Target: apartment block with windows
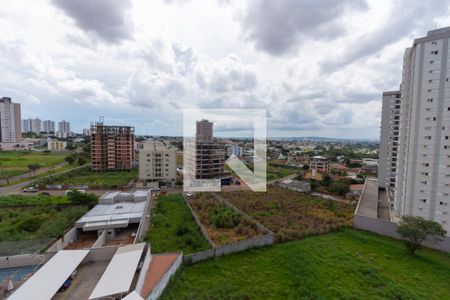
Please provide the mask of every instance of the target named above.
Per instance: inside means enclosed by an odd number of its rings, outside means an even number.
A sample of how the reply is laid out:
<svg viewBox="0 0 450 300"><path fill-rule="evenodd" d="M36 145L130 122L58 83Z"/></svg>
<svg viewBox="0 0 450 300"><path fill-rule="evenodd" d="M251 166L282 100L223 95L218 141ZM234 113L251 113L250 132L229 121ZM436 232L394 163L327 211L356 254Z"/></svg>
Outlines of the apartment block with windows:
<svg viewBox="0 0 450 300"><path fill-rule="evenodd" d="M126 126L107 126L100 122L91 125L91 160L92 170L97 171L131 170L133 166L133 161L135 157L134 144L135 140L134 127Z"/></svg>
<svg viewBox="0 0 450 300"><path fill-rule="evenodd" d="M383 93L382 100L382 115L380 141L380 149L378 171L378 181L380 187L390 192L395 192L395 185L397 169L397 164L399 144L400 117L401 99L401 95L400 91L389 91Z"/></svg>
<svg viewBox="0 0 450 300"><path fill-rule="evenodd" d="M176 148L169 148L160 142L152 141L144 143L142 147L139 151L139 179L143 181L154 182L154 181L167 184L175 182L176 178Z"/></svg>
<svg viewBox="0 0 450 300"><path fill-rule="evenodd" d="M326 173L329 173L330 169L330 160L327 158L323 156L315 156L310 158L310 168L314 170Z"/></svg>
<svg viewBox="0 0 450 300"><path fill-rule="evenodd" d="M9 97L2 97L0 100L0 143L20 143L22 138L21 135L21 108L19 103L13 103Z"/></svg>
<svg viewBox="0 0 450 300"><path fill-rule="evenodd" d="M403 63L400 104L400 120L398 138L398 145L394 200L394 207L396 216L409 215L419 216L441 223L446 230L450 233L450 85L450 53L449 49L450 27L429 31L426 36L414 40L413 46L405 50ZM388 161L385 151L380 151L380 160ZM387 139L385 135L390 135L389 131L382 131L381 140Z"/></svg>

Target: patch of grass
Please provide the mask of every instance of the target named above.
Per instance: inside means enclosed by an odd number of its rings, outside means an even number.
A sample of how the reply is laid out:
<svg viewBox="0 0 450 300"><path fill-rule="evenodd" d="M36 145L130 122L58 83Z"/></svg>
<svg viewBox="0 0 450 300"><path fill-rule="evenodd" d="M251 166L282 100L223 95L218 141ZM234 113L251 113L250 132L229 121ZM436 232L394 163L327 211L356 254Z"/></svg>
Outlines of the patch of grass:
<svg viewBox="0 0 450 300"><path fill-rule="evenodd" d="M267 166L266 177L268 181L280 179L296 173L298 173L299 172L295 169L291 168L285 168L278 166L274 166L269 163Z"/></svg>
<svg viewBox="0 0 450 300"><path fill-rule="evenodd" d="M38 194L40 195L25 196L27 195L16 195L0 196L0 206L25 205L45 205L64 204L68 204L70 203L69 199L65 196L49 196Z"/></svg>
<svg viewBox="0 0 450 300"><path fill-rule="evenodd" d="M203 262L190 266L184 266L167 288L161 299L449 299L450 263L450 255L429 249L420 250L417 255L408 255L402 242L354 229L344 229L338 232L312 237L302 240L252 250Z"/></svg>
<svg viewBox="0 0 450 300"><path fill-rule="evenodd" d="M0 242L7 241L14 241L53 238L58 237L76 221L80 217L87 212L87 208L83 206L73 206L58 209L50 207L42 206L43 207L11 208L2 208L0 211Z"/></svg>
<svg viewBox="0 0 450 300"><path fill-rule="evenodd" d="M42 167L47 167L55 165L63 162L65 157L67 153L44 152L28 151L0 151L0 179L5 179L24 174L29 172L28 167L29 164L38 163Z"/></svg>
<svg viewBox="0 0 450 300"><path fill-rule="evenodd" d="M210 248L208 241L204 238L181 194L175 194L173 195L166 195L158 197L156 201L156 207L152 209L151 224L146 236L145 240L151 243L152 253L172 252L181 251L186 254L202 251Z"/></svg>
<svg viewBox="0 0 450 300"><path fill-rule="evenodd" d="M119 171L101 172L97 172L91 171L89 167L85 167L74 170L58 176L58 175L48 178L44 179L46 184L78 185L101 186L109 187L113 186L120 187L126 185L138 175L138 169L133 169L129 171Z"/></svg>
<svg viewBox="0 0 450 300"><path fill-rule="evenodd" d="M266 193L256 193L248 191L242 191L223 193L220 195L227 199L233 204L245 212L253 217L275 233L277 241L283 241L297 239L308 236L327 232L338 229L343 226L351 226L353 217L354 206L339 202L333 202L306 194L279 188L269 188Z"/></svg>

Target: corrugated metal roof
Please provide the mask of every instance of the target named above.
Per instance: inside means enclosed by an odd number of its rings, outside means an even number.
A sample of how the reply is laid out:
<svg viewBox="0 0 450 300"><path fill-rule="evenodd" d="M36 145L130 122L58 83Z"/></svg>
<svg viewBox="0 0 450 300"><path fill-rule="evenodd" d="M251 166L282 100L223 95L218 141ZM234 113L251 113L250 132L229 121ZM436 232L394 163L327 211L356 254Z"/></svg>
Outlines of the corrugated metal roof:
<svg viewBox="0 0 450 300"><path fill-rule="evenodd" d="M104 273L97 284L89 299L97 299L99 298L128 292L136 272L137 267L143 251L145 243L141 243L139 244L129 245L121 247L116 252Z"/></svg>
<svg viewBox="0 0 450 300"><path fill-rule="evenodd" d="M9 298L12 300L47 300L52 298L82 261L89 252L89 250L61 250L45 264L30 278L13 293Z"/></svg>

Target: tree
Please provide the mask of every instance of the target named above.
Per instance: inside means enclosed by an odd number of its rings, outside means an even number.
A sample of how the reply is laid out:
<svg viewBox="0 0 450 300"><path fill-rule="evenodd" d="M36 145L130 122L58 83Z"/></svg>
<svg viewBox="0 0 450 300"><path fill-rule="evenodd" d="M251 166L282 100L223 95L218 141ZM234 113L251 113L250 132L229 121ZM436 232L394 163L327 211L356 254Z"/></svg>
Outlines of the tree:
<svg viewBox="0 0 450 300"><path fill-rule="evenodd" d="M29 164L28 167L29 171L33 173L33 175L34 177L36 172L40 167L40 165L36 163L32 163L34 164Z"/></svg>
<svg viewBox="0 0 450 300"><path fill-rule="evenodd" d="M83 205L87 206L91 208L96 204L98 200L98 196L94 194L85 193L78 191L80 190L73 189L67 193L67 195L72 204L77 205Z"/></svg>
<svg viewBox="0 0 450 300"><path fill-rule="evenodd" d="M86 159L84 157L80 156L78 159L78 163L80 166L85 164L86 163Z"/></svg>
<svg viewBox="0 0 450 300"><path fill-rule="evenodd" d="M308 171L310 167L308 164L304 164L302 168L303 168L304 171Z"/></svg>
<svg viewBox="0 0 450 300"><path fill-rule="evenodd" d="M415 216L403 216L397 227L397 232L405 241L407 250L412 254L419 249L421 245L425 240L429 240L437 242L441 240L441 238L445 236L446 232L438 222L427 220L421 217Z"/></svg>
<svg viewBox="0 0 450 300"><path fill-rule="evenodd" d="M71 155L65 157L65 161L69 163L69 165L71 165L75 162L75 158Z"/></svg>
<svg viewBox="0 0 450 300"><path fill-rule="evenodd" d="M337 181L332 183L329 188L330 192L343 196L345 196L350 190L349 183L345 180L339 180Z"/></svg>
<svg viewBox="0 0 450 300"><path fill-rule="evenodd" d="M324 176L322 182L321 182L323 186L329 187L333 182L332 178L328 174Z"/></svg>

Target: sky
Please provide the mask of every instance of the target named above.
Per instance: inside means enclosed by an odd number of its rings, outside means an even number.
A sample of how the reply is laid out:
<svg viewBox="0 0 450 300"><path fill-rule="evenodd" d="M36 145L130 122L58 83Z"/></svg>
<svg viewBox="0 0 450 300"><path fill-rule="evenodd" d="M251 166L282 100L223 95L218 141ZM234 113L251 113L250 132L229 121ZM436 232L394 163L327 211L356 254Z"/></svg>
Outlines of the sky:
<svg viewBox="0 0 450 300"><path fill-rule="evenodd" d="M414 39L425 35L428 30L450 25L449 2L433 0L424 1L410 0L387 1L345 0L209 0L76 0L3 0L0 9L0 96L8 96L22 105L22 118L36 117L58 121L64 119L71 122L71 129L77 133L102 117L107 125L135 125L137 135L181 135L183 131L183 109L201 108L214 109L266 109L268 137L309 136L379 139L382 91L398 89L401 79L402 58L405 48L411 46ZM234 120L231 124L219 125L214 128L217 136L243 136L249 131L246 125Z"/></svg>

